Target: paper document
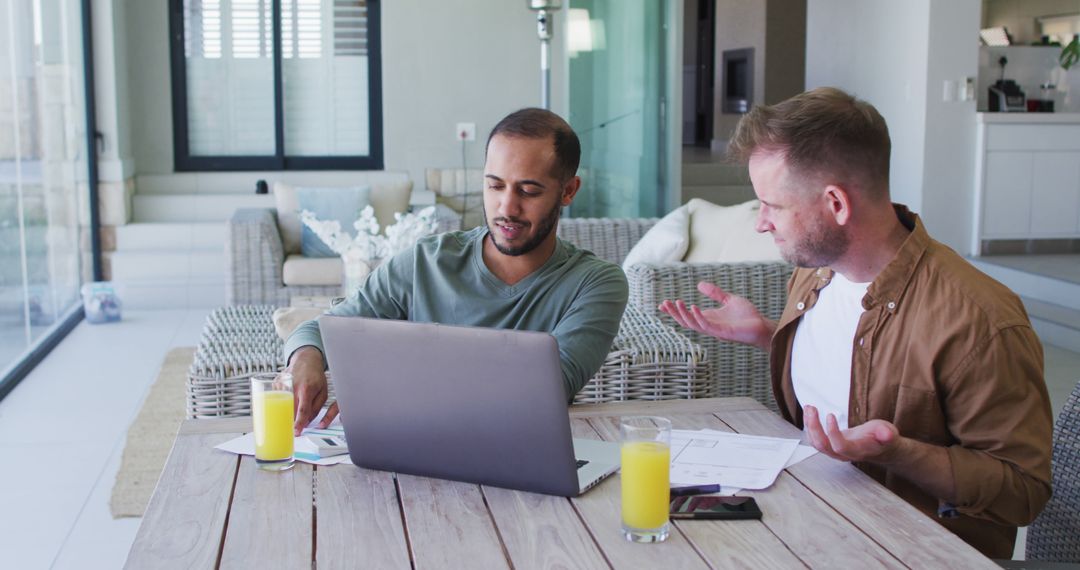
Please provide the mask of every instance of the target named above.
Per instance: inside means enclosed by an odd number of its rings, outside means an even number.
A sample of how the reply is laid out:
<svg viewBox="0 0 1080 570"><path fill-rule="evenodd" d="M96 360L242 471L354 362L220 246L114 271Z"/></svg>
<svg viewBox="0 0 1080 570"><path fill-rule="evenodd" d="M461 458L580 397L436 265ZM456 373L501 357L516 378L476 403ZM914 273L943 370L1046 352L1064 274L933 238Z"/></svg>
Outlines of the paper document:
<svg viewBox="0 0 1080 570"><path fill-rule="evenodd" d="M317 446L305 436L310 435L329 435L344 438L344 429L336 419L334 424L325 429L307 428L303 430L302 435L294 438L294 456L295 460L322 466L339 464L341 463L352 464L349 454L337 455L325 458L320 457ZM218 445L214 448L232 453L243 455L255 455L254 433L249 433Z"/></svg>
<svg viewBox="0 0 1080 570"><path fill-rule="evenodd" d="M769 487L785 467L813 454L812 447L809 454L804 450L796 457L796 451L800 446L798 440L736 434L712 430L672 430L671 450L672 456L670 480L673 486L719 484L723 486L721 494L733 493L741 489L759 490Z"/></svg>

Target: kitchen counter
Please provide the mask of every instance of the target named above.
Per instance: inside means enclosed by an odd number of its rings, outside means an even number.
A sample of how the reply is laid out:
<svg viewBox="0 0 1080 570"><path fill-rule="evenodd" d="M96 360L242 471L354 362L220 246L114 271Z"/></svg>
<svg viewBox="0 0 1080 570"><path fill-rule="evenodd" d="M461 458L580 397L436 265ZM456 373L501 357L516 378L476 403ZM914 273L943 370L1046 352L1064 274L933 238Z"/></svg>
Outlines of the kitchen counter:
<svg viewBox="0 0 1080 570"><path fill-rule="evenodd" d="M1080 113L1072 113L1068 112L1056 113L1002 112L976 112L978 123L995 124L1080 124Z"/></svg>

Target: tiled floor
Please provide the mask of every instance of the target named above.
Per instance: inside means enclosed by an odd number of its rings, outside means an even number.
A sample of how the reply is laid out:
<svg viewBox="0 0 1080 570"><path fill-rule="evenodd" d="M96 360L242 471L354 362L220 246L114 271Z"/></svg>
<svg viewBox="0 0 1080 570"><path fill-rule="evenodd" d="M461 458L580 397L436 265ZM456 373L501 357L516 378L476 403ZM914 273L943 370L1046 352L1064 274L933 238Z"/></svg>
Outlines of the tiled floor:
<svg viewBox="0 0 1080 570"><path fill-rule="evenodd" d="M121 456L127 427L135 416L166 352L173 347L196 345L208 310L172 311L126 312L122 322L104 325L80 324L0 405L0 487L2 495L0 514L0 545L5 567L25 569L50 568L109 569L122 567L140 519L112 519L107 504ZM1080 354L1047 346L1047 380L1056 414L1080 374Z"/></svg>

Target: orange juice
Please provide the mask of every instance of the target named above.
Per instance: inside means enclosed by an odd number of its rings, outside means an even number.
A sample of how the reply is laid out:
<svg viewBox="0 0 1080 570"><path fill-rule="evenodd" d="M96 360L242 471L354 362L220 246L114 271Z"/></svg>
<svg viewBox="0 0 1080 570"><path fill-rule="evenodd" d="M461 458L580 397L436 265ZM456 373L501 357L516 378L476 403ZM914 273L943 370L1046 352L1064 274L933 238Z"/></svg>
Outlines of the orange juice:
<svg viewBox="0 0 1080 570"><path fill-rule="evenodd" d="M294 450L293 419L293 395L290 391L272 390L252 394L252 404L255 433L256 459L264 461L278 461L290 458Z"/></svg>
<svg viewBox="0 0 1080 570"><path fill-rule="evenodd" d="M632 441L623 443L621 448L622 521L624 526L636 529L658 529L668 522L669 503L670 447L664 443L648 441Z"/></svg>

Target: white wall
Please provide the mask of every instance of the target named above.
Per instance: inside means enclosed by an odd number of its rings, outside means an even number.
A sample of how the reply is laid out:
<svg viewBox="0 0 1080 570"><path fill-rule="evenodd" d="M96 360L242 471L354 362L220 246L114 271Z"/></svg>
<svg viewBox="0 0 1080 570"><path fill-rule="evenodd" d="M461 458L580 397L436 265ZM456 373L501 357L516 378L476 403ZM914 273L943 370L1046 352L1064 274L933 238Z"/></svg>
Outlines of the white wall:
<svg viewBox="0 0 1080 570"><path fill-rule="evenodd" d="M944 83L978 75L977 32L980 22L980 0L808 0L806 89L822 86L836 86L872 103L888 122L892 143L890 187L894 201L906 204L922 216L931 234L962 253L967 253L974 179L975 102L944 101Z"/></svg>
<svg viewBox="0 0 1080 570"><path fill-rule="evenodd" d="M395 0L381 2L384 158L386 170L408 171L417 188L424 188L424 168L461 167L461 146L453 139L456 122L476 122L477 140L466 148L470 168L482 164L485 135L501 117L517 108L540 105L539 50L534 13L527 9L524 2L501 0L458 0L454 2L435 2L428 0ZM133 119L132 137L137 174L167 174L173 172L173 157L167 3L163 1L126 0L131 61L129 69ZM552 109L565 112L564 49L566 16L558 14L553 45Z"/></svg>

